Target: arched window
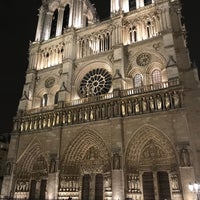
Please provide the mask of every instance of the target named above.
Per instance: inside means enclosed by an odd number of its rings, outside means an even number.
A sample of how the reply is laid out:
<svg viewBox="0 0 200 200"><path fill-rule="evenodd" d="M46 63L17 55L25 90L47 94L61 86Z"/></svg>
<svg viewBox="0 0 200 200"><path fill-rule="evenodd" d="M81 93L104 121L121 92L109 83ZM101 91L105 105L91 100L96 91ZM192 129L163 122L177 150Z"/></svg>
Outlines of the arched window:
<svg viewBox="0 0 200 200"><path fill-rule="evenodd" d="M142 85L142 75L140 74L136 74L133 79L133 83L134 87L141 87Z"/></svg>
<svg viewBox="0 0 200 200"><path fill-rule="evenodd" d="M89 24L89 20L87 16L86 19L86 28Z"/></svg>
<svg viewBox="0 0 200 200"><path fill-rule="evenodd" d="M154 84L161 83L162 79L160 70L156 69L152 72L152 83Z"/></svg>
<svg viewBox="0 0 200 200"><path fill-rule="evenodd" d="M57 22L58 16L58 11L57 8L54 12L52 19L52 23L51 28L50 38L55 37L56 33Z"/></svg>
<svg viewBox="0 0 200 200"><path fill-rule="evenodd" d="M68 28L69 24L69 17L70 9L68 4L65 8L64 12L63 21L63 33L64 31L64 30Z"/></svg>
<svg viewBox="0 0 200 200"><path fill-rule="evenodd" d="M131 44L132 43L137 41L137 36L136 27L134 26L129 29L130 39Z"/></svg>
<svg viewBox="0 0 200 200"><path fill-rule="evenodd" d="M47 94L44 94L41 100L41 107L47 106L48 97Z"/></svg>
<svg viewBox="0 0 200 200"><path fill-rule="evenodd" d="M136 8L136 0L129 0L129 10L135 10Z"/></svg>
<svg viewBox="0 0 200 200"><path fill-rule="evenodd" d="M54 104L58 104L59 91L57 91L54 98Z"/></svg>
<svg viewBox="0 0 200 200"><path fill-rule="evenodd" d="M147 38L150 38L151 36L151 22L149 20L146 24L147 36Z"/></svg>

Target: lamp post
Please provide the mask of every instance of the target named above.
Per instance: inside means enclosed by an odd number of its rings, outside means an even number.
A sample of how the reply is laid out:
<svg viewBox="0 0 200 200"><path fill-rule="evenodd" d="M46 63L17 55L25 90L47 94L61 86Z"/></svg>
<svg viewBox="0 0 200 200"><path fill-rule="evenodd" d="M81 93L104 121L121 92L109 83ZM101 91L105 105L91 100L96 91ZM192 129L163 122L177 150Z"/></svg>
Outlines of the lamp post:
<svg viewBox="0 0 200 200"><path fill-rule="evenodd" d="M200 185L198 183L194 182L195 183L189 183L189 185L188 186L190 191L196 194L196 200L199 200L198 196Z"/></svg>

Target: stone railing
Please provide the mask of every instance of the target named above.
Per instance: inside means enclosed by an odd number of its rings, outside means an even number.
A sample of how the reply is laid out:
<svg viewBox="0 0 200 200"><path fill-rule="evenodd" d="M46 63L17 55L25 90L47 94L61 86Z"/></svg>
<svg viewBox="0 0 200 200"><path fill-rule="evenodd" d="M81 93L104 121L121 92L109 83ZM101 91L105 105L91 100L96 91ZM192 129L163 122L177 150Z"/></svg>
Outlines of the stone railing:
<svg viewBox="0 0 200 200"><path fill-rule="evenodd" d="M152 85L141 87L140 89L118 90L114 90L112 94L108 94L100 96L90 97L70 102L64 105L56 107L54 109L37 113L30 113L32 112L25 113L18 117L14 118L14 127L13 131L22 132L34 131L49 128L60 126L66 126L74 124L87 123L95 121L104 120L111 118L122 117L134 116L148 113L159 112L181 108L183 107L183 91L182 86L178 84L178 81L172 81L174 82L163 83L159 85Z"/></svg>

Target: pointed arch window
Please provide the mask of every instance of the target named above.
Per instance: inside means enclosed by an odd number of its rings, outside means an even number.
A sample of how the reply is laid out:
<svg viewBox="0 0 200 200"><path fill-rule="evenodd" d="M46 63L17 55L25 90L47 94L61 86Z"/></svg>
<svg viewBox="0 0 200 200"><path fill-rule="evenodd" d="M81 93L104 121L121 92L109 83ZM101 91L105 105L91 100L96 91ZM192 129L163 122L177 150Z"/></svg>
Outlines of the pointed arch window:
<svg viewBox="0 0 200 200"><path fill-rule="evenodd" d="M147 21L146 26L147 34L147 38L150 38L151 36L151 22L149 21Z"/></svg>
<svg viewBox="0 0 200 200"><path fill-rule="evenodd" d="M141 87L142 85L142 75L140 74L136 74L133 79L133 83L134 87Z"/></svg>
<svg viewBox="0 0 200 200"><path fill-rule="evenodd" d="M59 91L57 91L54 98L54 104L58 104Z"/></svg>
<svg viewBox="0 0 200 200"><path fill-rule="evenodd" d="M64 30L68 28L69 26L69 20L70 8L68 4L67 4L64 11L63 22L63 29L62 33L64 33Z"/></svg>
<svg viewBox="0 0 200 200"><path fill-rule="evenodd" d="M132 43L137 41L137 34L136 27L134 26L129 29L130 39L131 44Z"/></svg>
<svg viewBox="0 0 200 200"><path fill-rule="evenodd" d="M51 38L55 37L56 33L57 22L58 16L58 11L57 8L54 12L52 19L51 29L50 38Z"/></svg>
<svg viewBox="0 0 200 200"><path fill-rule="evenodd" d="M161 71L157 69L155 69L152 73L152 83L154 84L161 83L162 82Z"/></svg>
<svg viewBox="0 0 200 200"><path fill-rule="evenodd" d="M89 24L89 20L87 16L86 19L86 28Z"/></svg>
<svg viewBox="0 0 200 200"><path fill-rule="evenodd" d="M106 33L105 40L105 50L109 50L110 48L110 37L109 33Z"/></svg>

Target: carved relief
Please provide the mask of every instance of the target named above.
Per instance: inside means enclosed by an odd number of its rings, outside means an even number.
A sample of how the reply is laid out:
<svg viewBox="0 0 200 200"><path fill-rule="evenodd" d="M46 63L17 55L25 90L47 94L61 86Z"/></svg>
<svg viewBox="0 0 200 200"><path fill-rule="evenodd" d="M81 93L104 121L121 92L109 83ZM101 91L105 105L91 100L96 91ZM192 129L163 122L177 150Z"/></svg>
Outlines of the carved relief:
<svg viewBox="0 0 200 200"><path fill-rule="evenodd" d="M17 180L15 191L18 192L28 192L29 190L30 184L29 186L29 181L23 180Z"/></svg>
<svg viewBox="0 0 200 200"><path fill-rule="evenodd" d="M136 63L140 66L145 66L149 64L151 60L151 58L150 54L147 53L143 53L139 55L136 59Z"/></svg>
<svg viewBox="0 0 200 200"><path fill-rule="evenodd" d="M49 77L45 82L45 86L46 88L50 88L54 86L53 85L55 84L55 78L53 77Z"/></svg>
<svg viewBox="0 0 200 200"><path fill-rule="evenodd" d="M140 181L139 174L130 174L129 176L128 174L127 180L128 192L131 193L140 193L141 191L141 186Z"/></svg>

